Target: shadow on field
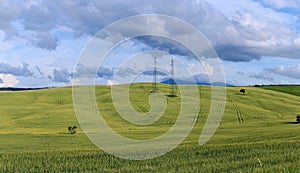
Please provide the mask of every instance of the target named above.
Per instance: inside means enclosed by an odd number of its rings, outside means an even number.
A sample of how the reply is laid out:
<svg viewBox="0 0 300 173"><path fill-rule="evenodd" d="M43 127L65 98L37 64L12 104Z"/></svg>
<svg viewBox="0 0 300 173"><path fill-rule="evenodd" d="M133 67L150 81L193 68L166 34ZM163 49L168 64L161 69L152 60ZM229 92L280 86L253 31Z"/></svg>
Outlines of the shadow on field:
<svg viewBox="0 0 300 173"><path fill-rule="evenodd" d="M300 124L297 122L283 122L283 124Z"/></svg>
<svg viewBox="0 0 300 173"><path fill-rule="evenodd" d="M239 95L246 96L246 94L240 93L235 93L235 95Z"/></svg>

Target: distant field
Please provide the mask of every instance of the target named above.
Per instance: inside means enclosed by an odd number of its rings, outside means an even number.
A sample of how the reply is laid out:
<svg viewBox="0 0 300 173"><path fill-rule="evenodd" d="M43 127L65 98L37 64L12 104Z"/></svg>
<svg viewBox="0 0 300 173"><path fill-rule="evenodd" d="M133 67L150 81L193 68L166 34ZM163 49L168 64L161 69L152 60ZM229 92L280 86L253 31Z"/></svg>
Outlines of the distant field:
<svg viewBox="0 0 300 173"><path fill-rule="evenodd" d="M300 113L300 86L275 87L271 86L257 87L244 87L247 94L241 95L239 87L227 87L227 103L221 124L212 139L202 147L198 145L199 136L210 109L210 97L211 91L209 86L199 86L201 104L197 122L192 132L178 148L160 157L142 161L131 161L117 158L101 151L90 142L80 128L73 110L72 91L71 87L46 89L31 91L0 91L0 172L293 172L300 172L300 124L295 124L295 116ZM130 124L122 119L117 113L112 102L109 86L96 86L96 98L100 112L111 127L117 132L126 137L136 139L148 139L161 135L175 123L180 104L180 97L168 98L167 110L160 120L151 125L143 127ZM148 97L151 90L151 83L137 83L130 86L130 98L132 106L139 112L149 109ZM78 125L78 129L75 135L68 134L67 126ZM169 85L159 85L160 91L168 95Z"/></svg>
<svg viewBox="0 0 300 173"><path fill-rule="evenodd" d="M290 94L298 96L300 96L300 86L298 85L275 85L271 86L262 86L260 87L265 89L277 91Z"/></svg>

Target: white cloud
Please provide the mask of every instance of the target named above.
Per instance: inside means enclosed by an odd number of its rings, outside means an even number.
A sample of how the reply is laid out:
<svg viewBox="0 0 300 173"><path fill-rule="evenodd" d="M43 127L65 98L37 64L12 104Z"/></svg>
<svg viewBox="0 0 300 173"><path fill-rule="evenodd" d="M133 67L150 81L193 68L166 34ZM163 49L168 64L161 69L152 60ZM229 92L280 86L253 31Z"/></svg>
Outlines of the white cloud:
<svg viewBox="0 0 300 173"><path fill-rule="evenodd" d="M115 85L119 84L119 83L113 80L107 80L106 86L107 85Z"/></svg>
<svg viewBox="0 0 300 173"><path fill-rule="evenodd" d="M31 76L34 74L28 69L28 65L27 63L23 63L22 66L16 67L10 65L5 63L0 63L0 73L7 74L12 74L18 76Z"/></svg>
<svg viewBox="0 0 300 173"><path fill-rule="evenodd" d="M299 0L287 0L289 1L285 0L263 0L263 1L265 4L275 8L281 9L279 8L300 8L300 4Z"/></svg>
<svg viewBox="0 0 300 173"><path fill-rule="evenodd" d="M249 1L251 0L235 1L212 0L210 1L201 0L195 1L160 1L156 0L152 1L131 1L130 3L125 1L91 1L42 1L33 3L30 1L26 1L18 3L14 2L7 2L0 5L4 12L0 13L3 25L0 22L0 28L8 35L22 35L31 43L44 49L55 50L60 42L60 35L56 32L61 29L70 31L76 36L85 34L92 35L105 26L120 19L134 15L145 13L156 13L174 16L187 21L200 29L210 40L215 46L220 57L226 60L237 61L248 61L254 59L259 59L263 56L272 56L277 55L290 58L298 58L300 48L297 41L300 37L296 32L289 28L297 22L299 16L294 15L273 10L264 6L259 2ZM170 35L183 35L176 27L169 27L162 22L157 20L153 25L157 25L156 29L162 32L169 32ZM144 26L136 26L133 24L119 29L126 29L131 32L146 28L147 24ZM282 4L281 1L269 0L272 4ZM22 26L15 27L12 25L15 22ZM12 34L11 29L17 30L17 34Z"/></svg>
<svg viewBox="0 0 300 173"><path fill-rule="evenodd" d="M189 71L193 74L205 74L211 76L213 75L214 70L212 66L208 63L203 61L203 62L198 61L194 61L190 63L188 63L188 67Z"/></svg>
<svg viewBox="0 0 300 173"><path fill-rule="evenodd" d="M224 30L225 37L222 37L221 43L215 44L221 57L228 60L238 61L243 60L248 61L254 59L259 59L264 56L279 56L287 58L299 58L299 45L296 40L300 38L299 33L293 29L297 23L299 16L287 13L279 12L263 6L262 4L248 0L240 1L230 1L226 2L218 0L212 0L212 4L216 6L220 10L228 17L229 21L227 28L233 28L229 31ZM226 38L227 32L233 33L230 37ZM223 26L220 28L226 28ZM221 45L219 49L219 45Z"/></svg>
<svg viewBox="0 0 300 173"><path fill-rule="evenodd" d="M75 79L71 78L70 81L72 85L80 85L80 80L79 79Z"/></svg>
<svg viewBox="0 0 300 173"><path fill-rule="evenodd" d="M20 11L16 3L13 3L13 4L9 1L3 0L5 1L1 1L0 10L0 19L1 17L0 24L0 29L1 29L8 35L6 35L8 39L14 38L13 37L18 35L17 32L17 30L13 27L13 23L12 21L16 20L18 15L19 15L19 11Z"/></svg>
<svg viewBox="0 0 300 173"><path fill-rule="evenodd" d="M66 70L68 69L61 69L63 70L55 69L53 71L53 81L56 82L69 83L70 81L70 73Z"/></svg>
<svg viewBox="0 0 300 173"><path fill-rule="evenodd" d="M274 82L274 78L272 77L271 77L265 73L261 72L262 73L255 74L248 76L251 78L255 78L255 79L267 81Z"/></svg>
<svg viewBox="0 0 300 173"><path fill-rule="evenodd" d="M5 0L0 2L0 61L2 65L2 73L16 75L27 69L27 76L33 72L33 77L40 76L40 71L46 76L51 75L54 80L53 69L66 69L70 72L87 40L101 28L117 20L134 15L146 13L157 13L177 17L190 23L198 28L212 42L221 58L230 61L249 61L263 57L282 57L300 59L300 32L296 30L299 25L299 12L290 13L286 10L278 10L278 8L299 8L299 0L286 1L280 0L264 0L260 1L254 0L232 1L216 0L185 0L163 1L156 0L148 1L133 0L129 2L120 0L112 1L105 0L101 1L88 0L68 1L9 1ZM167 32L171 35L185 35L175 26L169 26L161 21L155 21L156 29L162 33ZM142 26L130 25L122 28L132 32L146 29L149 24ZM113 63L122 59L116 58L108 62L110 70L114 67ZM276 67L272 69L286 76L292 76ZM118 56L122 56L131 54L121 50ZM31 62L28 66L19 65L23 62ZM67 78L62 78L58 81L67 81ZM191 40L198 46L197 40ZM22 79L18 75L18 79L22 84ZM40 69L33 70L37 65ZM166 51L169 47L163 45ZM212 73L210 67L207 72ZM15 70L13 74L10 69Z"/></svg>
<svg viewBox="0 0 300 173"><path fill-rule="evenodd" d="M19 82L15 76L10 74L4 74L0 73L0 78L1 80L0 87L12 87L16 86Z"/></svg>
<svg viewBox="0 0 300 173"><path fill-rule="evenodd" d="M300 79L300 64L295 64L297 65L289 66L284 66L282 65L270 68L267 68L263 69L267 72L270 72L276 74L277 74L291 78L296 79Z"/></svg>
<svg viewBox="0 0 300 173"><path fill-rule="evenodd" d="M220 11L227 17L230 19L234 18L237 12L242 12L251 14L253 17L259 20L266 21L275 21L282 24L290 24L296 21L297 20L297 16L292 15L292 14L281 12L276 11L270 8L264 6L259 2L250 0L234 1L233 0L224 2L223 0L209 0L210 3Z"/></svg>

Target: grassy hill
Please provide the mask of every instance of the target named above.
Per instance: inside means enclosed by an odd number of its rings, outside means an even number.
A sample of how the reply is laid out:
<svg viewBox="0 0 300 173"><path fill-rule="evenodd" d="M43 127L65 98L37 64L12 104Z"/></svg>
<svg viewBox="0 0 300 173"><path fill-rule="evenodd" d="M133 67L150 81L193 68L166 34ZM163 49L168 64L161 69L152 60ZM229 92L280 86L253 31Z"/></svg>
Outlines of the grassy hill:
<svg viewBox="0 0 300 173"><path fill-rule="evenodd" d="M227 99L225 111L221 124L212 139L202 147L198 145L199 136L210 109L210 86L199 86L201 104L197 122L192 132L180 146L163 156L149 160L139 161L133 161L117 158L101 151L89 141L80 128L73 109L72 92L71 87L46 89L30 91L0 91L0 172L162 172L291 172L296 172L300 170L300 124L295 124L295 116L300 113L300 99L299 94L300 86L286 86L284 90L261 87L244 87L247 94L241 95L239 87L227 87ZM151 125L145 126L132 125L121 118L116 111L112 102L110 88L109 86L96 86L95 90L99 110L109 125L117 132L126 137L134 139L149 139L163 134L175 123L180 105L180 97L168 98L167 111L158 121ZM148 98L151 87L150 83L138 83L130 85L130 102L137 112L142 112L150 109ZM67 128L73 125L78 126L77 133L73 135L69 134ZM170 86L159 84L160 91L167 95Z"/></svg>
<svg viewBox="0 0 300 173"><path fill-rule="evenodd" d="M277 91L290 94L298 96L300 96L300 86L298 85L271 85L267 86L262 86L260 87L265 89Z"/></svg>

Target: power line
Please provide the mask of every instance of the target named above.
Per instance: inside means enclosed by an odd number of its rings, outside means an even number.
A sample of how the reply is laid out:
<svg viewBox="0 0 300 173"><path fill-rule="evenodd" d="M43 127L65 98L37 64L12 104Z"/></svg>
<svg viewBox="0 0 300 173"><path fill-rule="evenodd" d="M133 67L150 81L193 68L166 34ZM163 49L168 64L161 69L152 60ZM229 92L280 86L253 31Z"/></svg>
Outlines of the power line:
<svg viewBox="0 0 300 173"><path fill-rule="evenodd" d="M170 92L169 97L176 97L175 85L174 72L174 61L175 60L171 59L171 72L170 83L171 81Z"/></svg>
<svg viewBox="0 0 300 173"><path fill-rule="evenodd" d="M154 63L153 76L152 91L153 92L157 92L158 91L157 82L157 57L154 57Z"/></svg>

